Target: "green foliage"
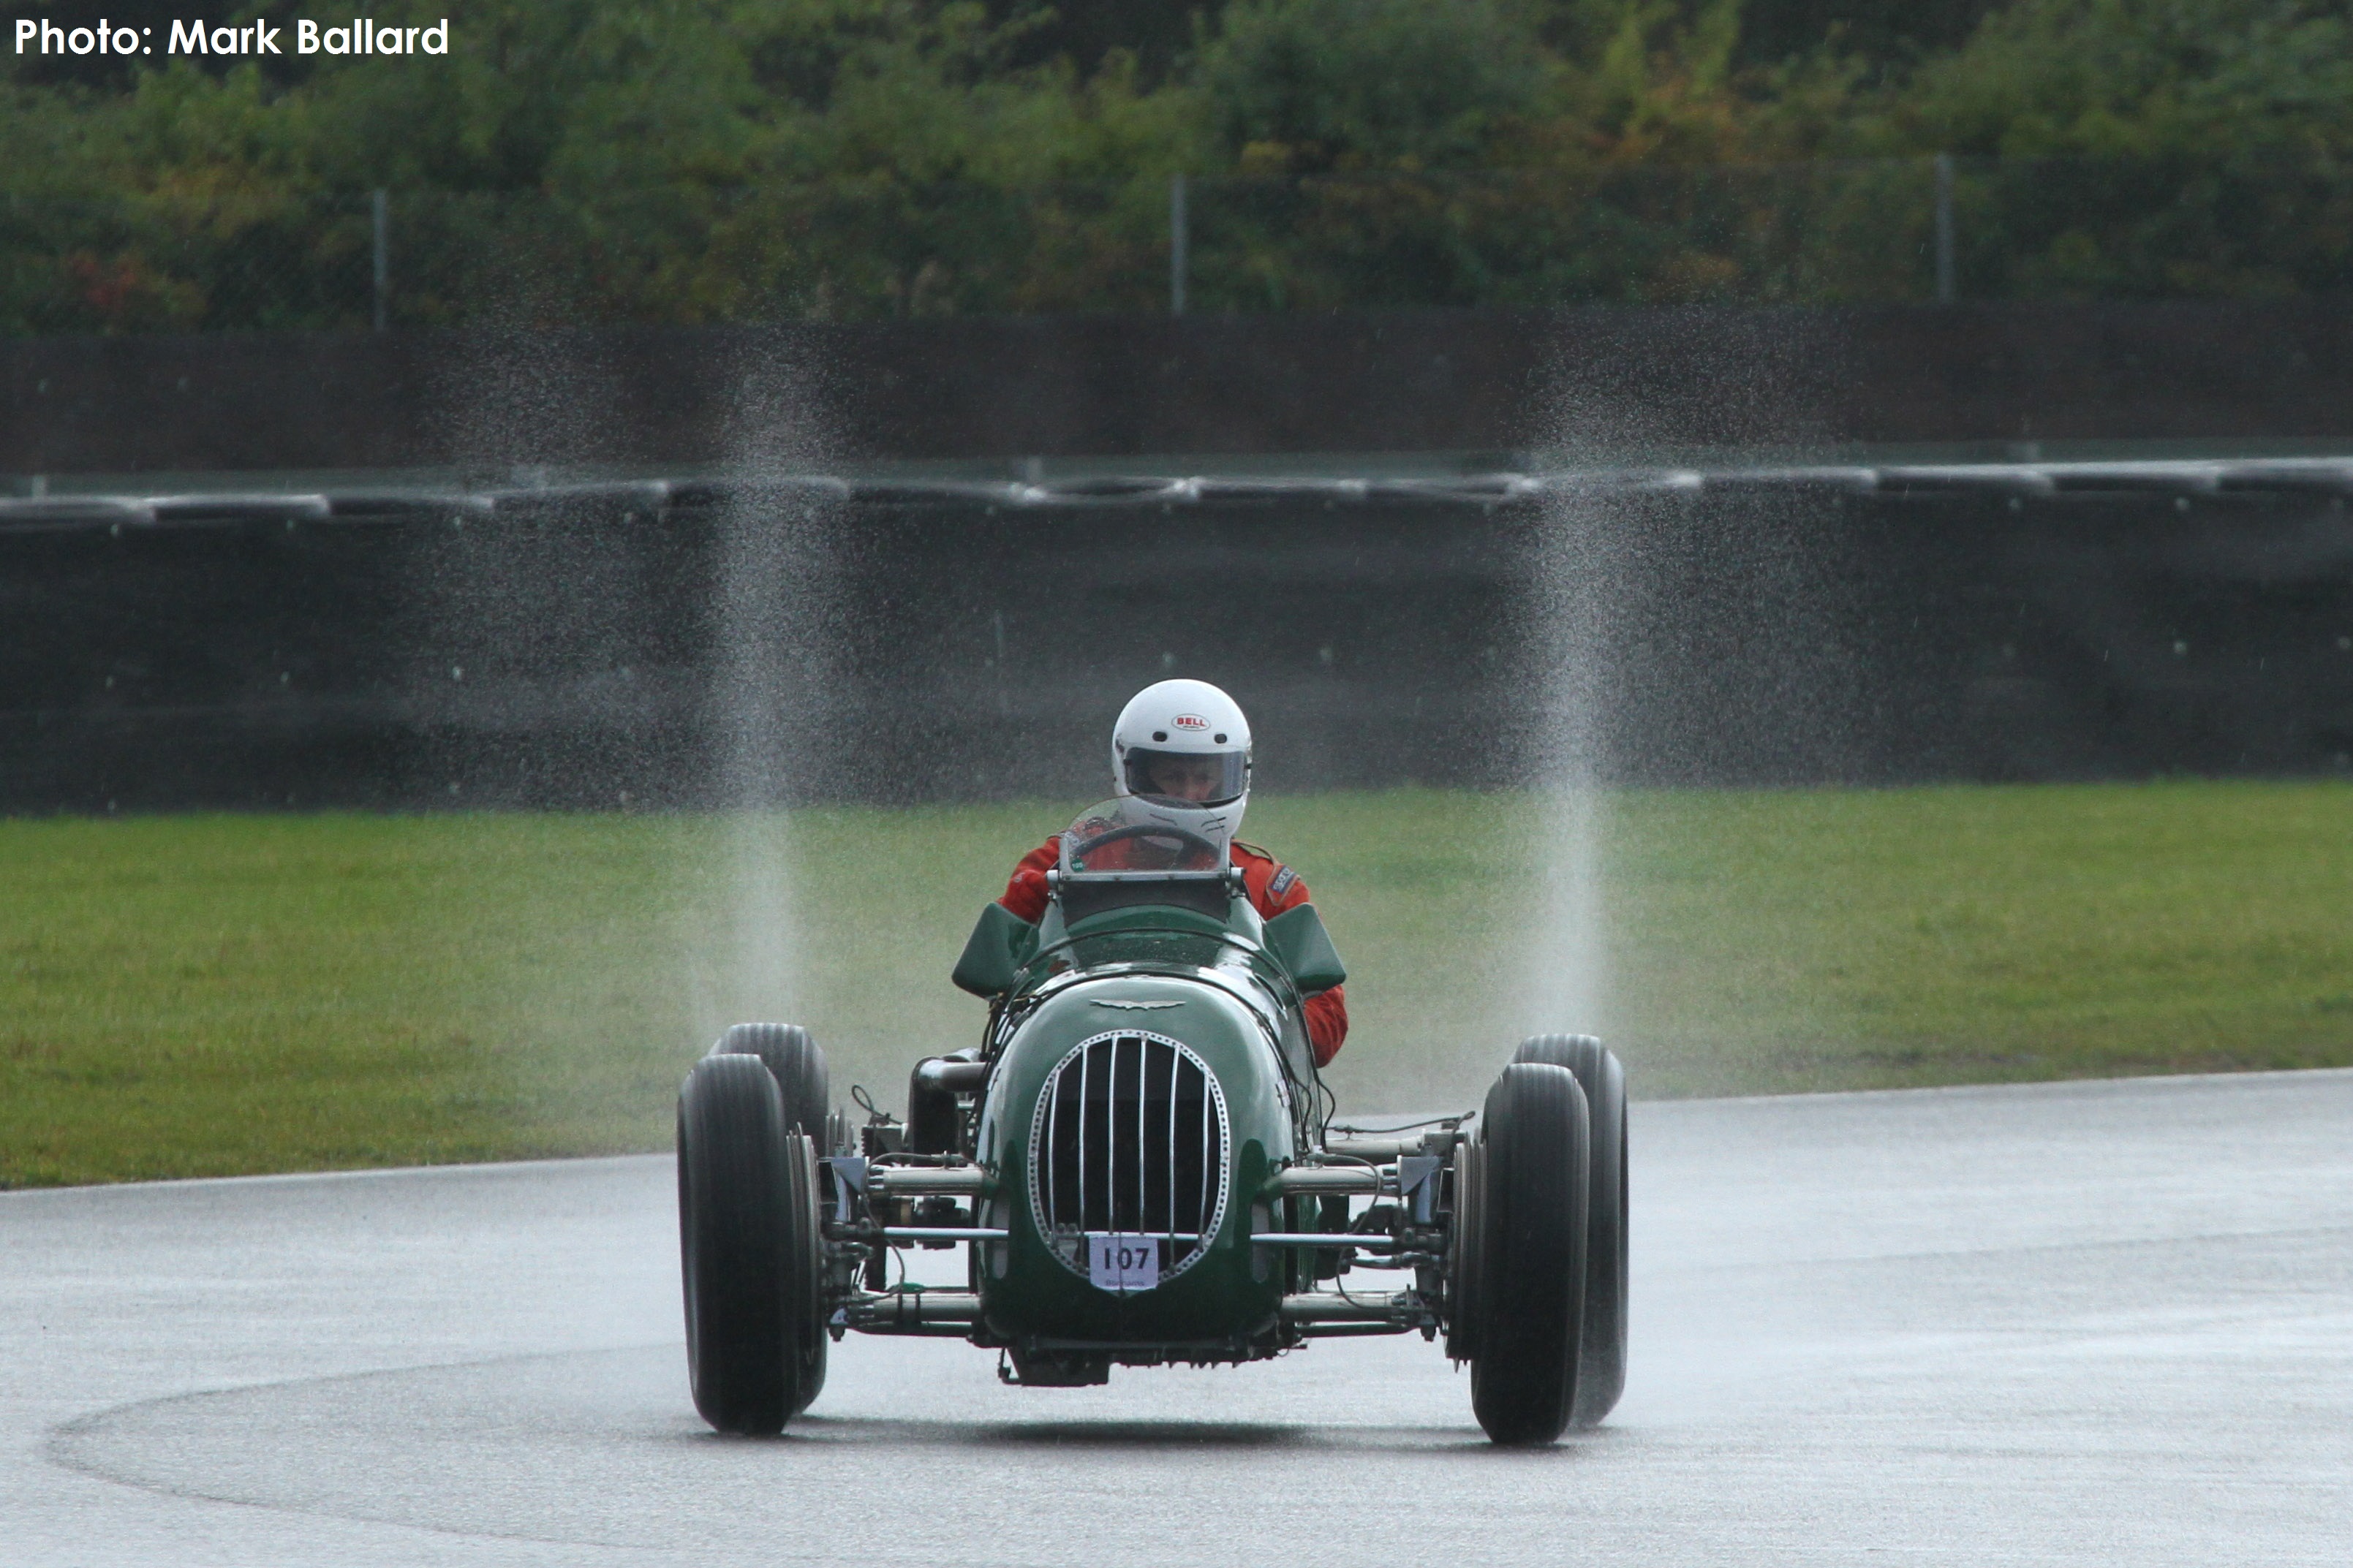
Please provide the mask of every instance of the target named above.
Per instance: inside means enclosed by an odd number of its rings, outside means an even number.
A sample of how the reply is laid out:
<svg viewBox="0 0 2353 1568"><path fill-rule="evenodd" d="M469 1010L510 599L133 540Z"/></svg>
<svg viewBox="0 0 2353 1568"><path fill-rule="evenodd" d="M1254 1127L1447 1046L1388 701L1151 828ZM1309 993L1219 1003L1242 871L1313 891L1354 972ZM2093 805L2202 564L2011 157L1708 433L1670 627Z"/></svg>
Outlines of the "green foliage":
<svg viewBox="0 0 2353 1568"><path fill-rule="evenodd" d="M1852 144L1870 153L1947 149L1972 158L1959 200L1965 293L2075 296L2259 295L2353 288L2353 18L2331 0L2020 0L1991 17L1963 49L1924 65L1906 92L1873 104L1856 120Z"/></svg>
<svg viewBox="0 0 2353 1568"><path fill-rule="evenodd" d="M1960 46L2004 0L1750 0L1743 8L1739 57L1745 61L1767 65L1806 56L1830 43L1882 80L1897 79L1921 60Z"/></svg>
<svg viewBox="0 0 2353 1568"><path fill-rule="evenodd" d="M1197 80L1213 118L1219 149L1246 174L1470 167L1487 162L1512 128L1537 114L1546 83L1543 55L1530 15L1500 0L1237 0L1224 11L1222 32L1203 53Z"/></svg>
<svg viewBox="0 0 2353 1568"><path fill-rule="evenodd" d="M365 192L392 191L396 321L718 321L1164 307L1169 177L1190 177L1197 307L1243 310L1623 300L1898 300L1926 290L1927 155L1957 153L1965 295L2242 294L2353 287L2353 23L2327 0L1959 0L1906 11L1876 0L1240 0L1198 10L1186 47L1166 5L1069 19L1026 0L483 0L455 19L448 58L304 57L75 79L0 56L0 331L360 325L372 310ZM381 21L435 20L439 0L384 0Z"/></svg>
<svg viewBox="0 0 2353 1568"><path fill-rule="evenodd" d="M1963 49L1925 66L1907 92L1880 108L1878 119L1912 145L1987 156L2189 159L2328 153L2340 158L2353 150L2353 21L2334 0L2020 0L1990 19Z"/></svg>

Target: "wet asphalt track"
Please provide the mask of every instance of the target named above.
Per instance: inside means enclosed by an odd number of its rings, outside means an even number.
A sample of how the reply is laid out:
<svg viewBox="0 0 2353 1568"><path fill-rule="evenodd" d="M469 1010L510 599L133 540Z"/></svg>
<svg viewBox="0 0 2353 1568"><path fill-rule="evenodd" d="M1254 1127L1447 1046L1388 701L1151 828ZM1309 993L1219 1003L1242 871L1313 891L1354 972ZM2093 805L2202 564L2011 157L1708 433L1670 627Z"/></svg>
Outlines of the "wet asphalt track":
<svg viewBox="0 0 2353 1568"><path fill-rule="evenodd" d="M1324 1343L1268 1367L1118 1373L1103 1390L1001 1389L991 1356L958 1343L858 1340L838 1348L826 1394L781 1442L715 1439L688 1406L678 1335L670 1163L657 1158L0 1194L0 1563L298 1564L1755 1563L2343 1563L2353 1559L2353 1072L1637 1106L1635 1359L1629 1397L1608 1427L1537 1454L1492 1451L1471 1423L1465 1381L1419 1339Z"/></svg>

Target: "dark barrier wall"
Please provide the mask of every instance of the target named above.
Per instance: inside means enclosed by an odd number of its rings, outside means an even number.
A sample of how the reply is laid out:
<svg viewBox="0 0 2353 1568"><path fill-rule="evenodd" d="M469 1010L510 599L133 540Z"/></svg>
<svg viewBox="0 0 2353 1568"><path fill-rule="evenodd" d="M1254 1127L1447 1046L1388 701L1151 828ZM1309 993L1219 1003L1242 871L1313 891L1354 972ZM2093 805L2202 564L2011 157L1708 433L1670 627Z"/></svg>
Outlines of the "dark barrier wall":
<svg viewBox="0 0 2353 1568"><path fill-rule="evenodd" d="M2340 771L2353 747L2353 526L2330 485L2209 494L1892 487L1869 494L1733 478L1670 492L1602 491L1530 503L1241 490L1185 504L1008 506L874 492L847 502L770 490L513 494L496 500L201 506L147 520L61 507L0 521L0 807L18 811L229 806L703 804L751 797L958 798L1101 788L1109 720L1130 691L1166 672L1225 682L1253 712L1267 788L1525 782L1545 745L1550 616L1590 616L1604 771L1635 783L1736 784Z"/></svg>
<svg viewBox="0 0 2353 1568"><path fill-rule="evenodd" d="M2353 437L2353 312L2341 300L1820 310L1596 309L1551 312L1454 311L1254 318L1063 317L755 329L639 329L517 336L433 334L16 340L0 345L0 473L370 468L477 461L687 465L744 458L746 403L782 381L824 442L795 460L1163 454L1491 450L1591 441L1584 416L1607 406L1617 426L1684 437L1887 442Z"/></svg>

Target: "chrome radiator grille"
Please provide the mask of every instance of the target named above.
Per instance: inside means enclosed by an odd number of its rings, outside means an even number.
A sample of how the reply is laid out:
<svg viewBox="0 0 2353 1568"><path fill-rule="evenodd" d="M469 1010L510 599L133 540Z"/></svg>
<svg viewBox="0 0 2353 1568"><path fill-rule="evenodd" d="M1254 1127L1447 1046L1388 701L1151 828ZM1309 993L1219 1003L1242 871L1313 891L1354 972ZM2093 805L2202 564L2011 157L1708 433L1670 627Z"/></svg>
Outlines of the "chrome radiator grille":
<svg viewBox="0 0 2353 1568"><path fill-rule="evenodd" d="M1230 1131L1217 1079L1189 1049L1166 1037L1134 1030L1101 1035L1074 1047L1050 1074L1038 1103L1031 1137L1031 1194L1038 1227L1064 1263L1085 1274L1087 1236L1114 1234L1156 1239L1163 1279L1187 1267L1223 1223Z"/></svg>

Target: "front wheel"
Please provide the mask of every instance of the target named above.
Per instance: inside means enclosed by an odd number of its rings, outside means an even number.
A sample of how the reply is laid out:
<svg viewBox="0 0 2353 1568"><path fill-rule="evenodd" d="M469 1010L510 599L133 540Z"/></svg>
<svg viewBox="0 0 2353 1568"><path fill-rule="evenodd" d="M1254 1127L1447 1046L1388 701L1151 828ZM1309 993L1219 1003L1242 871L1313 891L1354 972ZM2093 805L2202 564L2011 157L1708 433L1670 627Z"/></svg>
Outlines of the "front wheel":
<svg viewBox="0 0 2353 1568"><path fill-rule="evenodd" d="M826 1373L822 1253L815 1165L809 1139L787 1130L783 1097L770 1070L753 1054L711 1055L696 1064L681 1087L678 1110L678 1167L682 1277L691 1384L696 1408L715 1430L742 1435L773 1435L816 1397Z"/></svg>
<svg viewBox="0 0 2353 1568"><path fill-rule="evenodd" d="M1473 1409L1482 1428L1498 1444L1535 1446L1554 1442L1567 1426L1576 1402L1585 1303L1589 1165L1588 1113L1584 1094L1572 1072L1548 1063L1507 1066L1488 1095L1482 1113L1474 1207L1478 1233L1469 1263L1478 1277L1471 1287Z"/></svg>

